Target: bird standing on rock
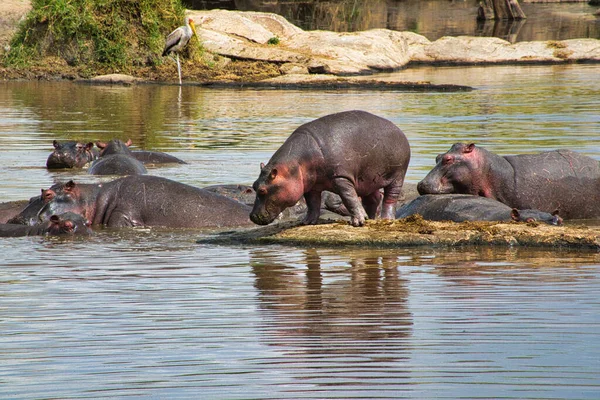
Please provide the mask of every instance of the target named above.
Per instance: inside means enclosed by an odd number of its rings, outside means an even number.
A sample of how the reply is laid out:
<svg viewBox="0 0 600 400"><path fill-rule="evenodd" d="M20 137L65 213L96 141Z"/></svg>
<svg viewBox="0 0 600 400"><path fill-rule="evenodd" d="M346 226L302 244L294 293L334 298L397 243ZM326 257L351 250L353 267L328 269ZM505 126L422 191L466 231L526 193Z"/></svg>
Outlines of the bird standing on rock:
<svg viewBox="0 0 600 400"><path fill-rule="evenodd" d="M195 28L194 22L192 18L186 18L186 24L177 28L167 36L164 50L161 56L165 56L171 53L176 53L176 61L178 69L179 82L180 86L182 84L180 63L179 58L179 52L183 50L193 35L197 35Z"/></svg>

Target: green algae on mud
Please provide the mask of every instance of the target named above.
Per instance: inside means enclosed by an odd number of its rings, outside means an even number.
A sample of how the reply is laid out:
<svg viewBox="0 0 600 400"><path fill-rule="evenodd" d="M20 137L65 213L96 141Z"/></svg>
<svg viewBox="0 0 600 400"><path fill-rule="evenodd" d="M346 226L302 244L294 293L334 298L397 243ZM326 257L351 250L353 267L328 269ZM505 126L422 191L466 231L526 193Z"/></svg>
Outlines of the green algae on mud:
<svg viewBox="0 0 600 400"><path fill-rule="evenodd" d="M523 246L549 248L589 249L600 250L600 230L581 226L553 226L535 223L497 222L441 222L424 220L421 216L415 215L404 219L388 221L384 220L367 221L364 227L358 228L352 227L345 221L323 221L316 225L302 225L298 222L282 222L264 227L255 228L238 232L227 232L208 238L199 240L198 243L278 244L323 247L348 246L376 247L447 246Z"/></svg>

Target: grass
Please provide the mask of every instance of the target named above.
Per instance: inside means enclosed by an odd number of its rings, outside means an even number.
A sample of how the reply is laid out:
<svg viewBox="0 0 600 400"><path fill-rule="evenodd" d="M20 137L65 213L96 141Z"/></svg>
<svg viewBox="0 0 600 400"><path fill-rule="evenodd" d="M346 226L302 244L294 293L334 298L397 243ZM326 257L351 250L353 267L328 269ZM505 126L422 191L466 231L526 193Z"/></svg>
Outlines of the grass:
<svg viewBox="0 0 600 400"><path fill-rule="evenodd" d="M161 55L166 35L178 26L182 25L185 17L185 9L179 0L32 0L32 9L11 41L10 50L3 56L2 63L9 67L25 67L46 57L58 57L71 66L84 66L127 71L135 67L160 65L163 61ZM190 46L194 52L196 46Z"/></svg>

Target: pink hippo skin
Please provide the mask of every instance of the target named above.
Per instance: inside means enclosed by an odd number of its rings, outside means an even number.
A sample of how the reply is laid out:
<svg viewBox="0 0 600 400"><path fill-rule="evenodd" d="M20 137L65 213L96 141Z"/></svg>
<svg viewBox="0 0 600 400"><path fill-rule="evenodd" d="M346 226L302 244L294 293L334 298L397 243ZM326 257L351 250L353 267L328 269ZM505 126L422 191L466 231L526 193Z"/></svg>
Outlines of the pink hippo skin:
<svg viewBox="0 0 600 400"><path fill-rule="evenodd" d="M401 192L410 157L410 146L403 132L390 121L363 111L349 111L325 116L298 127L275 153L266 165L261 165L261 174L252 187L256 190L256 199L250 217L255 224L266 225L273 221L281 211L294 205L303 195L307 205L307 212L303 224L316 224L320 215L322 190L338 193L350 214L352 226L362 226L367 218L376 218L381 198L380 188L384 189L381 218L393 219L395 203Z"/></svg>
<svg viewBox="0 0 600 400"><path fill-rule="evenodd" d="M456 193L477 195L495 199L513 208L522 209L536 209L550 213L556 211L565 219L580 219L600 217L600 163L589 157L567 150L560 150L531 154L508 156L502 157L473 144L455 143L448 152L437 156L436 165L418 185L419 194L445 194Z"/></svg>

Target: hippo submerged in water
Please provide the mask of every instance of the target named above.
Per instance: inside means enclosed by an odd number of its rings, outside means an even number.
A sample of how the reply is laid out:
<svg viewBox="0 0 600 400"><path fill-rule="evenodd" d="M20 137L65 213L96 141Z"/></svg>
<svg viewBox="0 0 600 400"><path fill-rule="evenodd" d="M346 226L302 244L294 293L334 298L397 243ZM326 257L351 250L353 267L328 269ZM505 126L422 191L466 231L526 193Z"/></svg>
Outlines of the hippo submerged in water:
<svg viewBox="0 0 600 400"><path fill-rule="evenodd" d="M404 133L390 121L364 111L349 111L329 115L303 125L296 129L275 153L266 165L261 164L261 172L253 187L256 192L256 199L250 217L255 224L266 225L273 221L281 211L296 204L303 195L307 205L307 214L302 223L315 225L320 215L322 190L338 193L350 214L352 226L362 226L366 218L376 218L381 198L380 188L384 189L381 217L390 219L394 217L393 208L401 191L410 158L410 147Z"/></svg>
<svg viewBox="0 0 600 400"><path fill-rule="evenodd" d="M448 152L439 155L436 160L436 165L418 185L419 194L442 194L457 193L477 195L495 199L513 208L522 209L538 209L549 213L557 210L564 219L580 219L600 217L600 165L598 161L586 156L567 150L560 150L528 155L499 156L473 144L455 143Z"/></svg>
<svg viewBox="0 0 600 400"><path fill-rule="evenodd" d="M82 168L87 164L94 161L99 157L100 151L94 147L93 141L85 143L74 141L60 142L53 140L54 151L49 156L46 163L48 169ZM139 150L131 150L130 155L139 161L144 164L186 164L186 162L172 155L163 152Z"/></svg>
<svg viewBox="0 0 600 400"><path fill-rule="evenodd" d="M124 142L118 139L114 139L106 143L97 141L96 145L101 149L99 158L92 163L88 170L88 174L97 175L139 175L148 173L145 166L133 156L132 152L128 148L131 144L131 140Z"/></svg>
<svg viewBox="0 0 600 400"><path fill-rule="evenodd" d="M42 221L54 214L66 212L74 212L82 215L91 221L93 225L101 225L112 227L157 226L171 228L197 228L232 227L250 225L249 215L251 208L236 201L209 191L160 177L144 175L134 175L97 185L80 185L70 181L65 184L61 193L43 207L37 214Z"/></svg>
<svg viewBox="0 0 600 400"><path fill-rule="evenodd" d="M51 215L48 220L34 225L6 224L0 224L0 237L15 237L41 235L53 236L64 235L90 235L91 231L89 227L90 223L85 218L78 214L68 212L60 215Z"/></svg>
<svg viewBox="0 0 600 400"><path fill-rule="evenodd" d="M417 214L421 215L425 220L462 222L467 221L509 221L540 222L553 225L562 225L562 219L556 211L552 214L536 210L518 210L496 200L484 197L464 194L449 194L445 195L422 195L397 210L396 215L398 219Z"/></svg>

